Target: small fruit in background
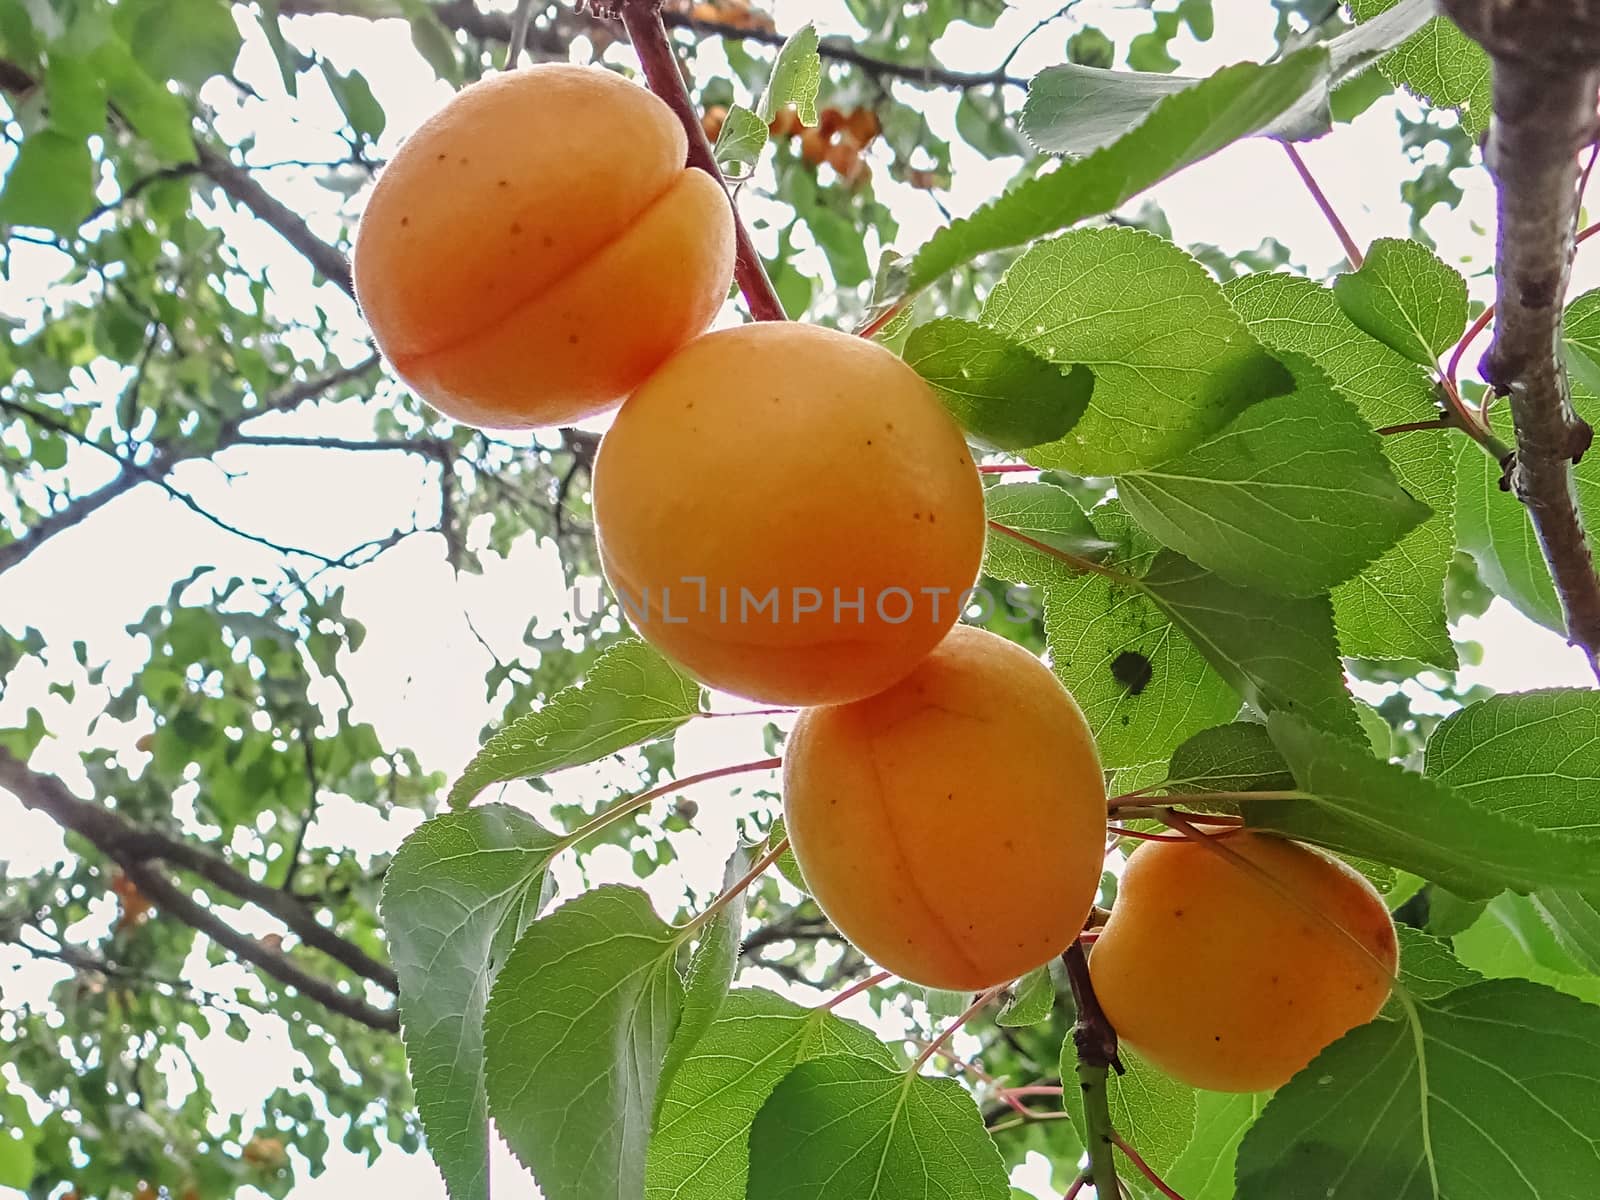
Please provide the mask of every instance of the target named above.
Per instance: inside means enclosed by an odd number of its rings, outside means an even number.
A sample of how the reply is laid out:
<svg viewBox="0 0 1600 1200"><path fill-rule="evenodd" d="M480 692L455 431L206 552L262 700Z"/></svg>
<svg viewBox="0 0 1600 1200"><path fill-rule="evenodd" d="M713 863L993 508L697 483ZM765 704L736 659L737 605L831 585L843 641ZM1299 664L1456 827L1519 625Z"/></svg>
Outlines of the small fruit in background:
<svg viewBox="0 0 1600 1200"><path fill-rule="evenodd" d="M846 118L844 113L837 107L828 106L822 109L820 114L817 129L825 139L831 139L844 127Z"/></svg>
<svg viewBox="0 0 1600 1200"><path fill-rule="evenodd" d="M870 108L856 107L846 119L844 129L859 146L864 147L871 143L882 131L881 121L876 112Z"/></svg>
<svg viewBox="0 0 1600 1200"><path fill-rule="evenodd" d="M716 142L726 121L728 110L726 106L716 105L707 109L701 119L702 127L707 137L712 143Z"/></svg>
<svg viewBox="0 0 1600 1200"><path fill-rule="evenodd" d="M769 133L773 139L786 139L798 135L804 127L795 108L791 106L780 109L769 125Z"/></svg>
<svg viewBox="0 0 1600 1200"><path fill-rule="evenodd" d="M820 128L807 128L800 135L800 149L802 158L809 164L819 165L826 159L829 148L829 139L821 132Z"/></svg>
<svg viewBox="0 0 1600 1200"><path fill-rule="evenodd" d="M848 177L860 164L860 149L852 139L845 137L828 148L825 161L842 177Z"/></svg>

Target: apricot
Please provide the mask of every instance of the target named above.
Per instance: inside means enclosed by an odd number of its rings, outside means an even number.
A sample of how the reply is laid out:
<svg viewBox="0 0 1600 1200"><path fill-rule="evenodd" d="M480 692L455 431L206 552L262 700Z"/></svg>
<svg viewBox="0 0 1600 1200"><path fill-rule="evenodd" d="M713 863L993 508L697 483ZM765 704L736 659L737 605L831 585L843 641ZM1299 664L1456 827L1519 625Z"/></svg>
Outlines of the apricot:
<svg viewBox="0 0 1600 1200"><path fill-rule="evenodd" d="M1336 859L1277 837L1244 832L1220 843L1253 866L1253 870L1198 843L1145 843L1129 857L1111 915L1089 957L1090 976L1105 1013L1120 1037L1172 1077L1196 1087L1229 1092L1265 1091L1283 1085L1333 1040L1376 1017L1390 993L1398 956L1395 928L1381 897L1359 873Z"/></svg>
<svg viewBox="0 0 1600 1200"><path fill-rule="evenodd" d="M843 111L838 108L829 106L821 109L817 128L825 139L830 139L845 126L847 118Z"/></svg>
<svg viewBox="0 0 1600 1200"><path fill-rule="evenodd" d="M768 703L821 704L856 700L901 680L944 637L978 571L985 531L981 482L960 431L922 378L894 354L869 340L794 322L770 322L711 333L692 342L667 362L624 404L599 448L592 481L597 540L606 577L641 636L712 687Z"/></svg>
<svg viewBox="0 0 1600 1200"><path fill-rule="evenodd" d="M804 128L796 110L792 105L778 111L773 120L769 125L770 136L775 139L787 139L800 133Z"/></svg>
<svg viewBox="0 0 1600 1200"><path fill-rule="evenodd" d="M793 850L813 896L829 919L863 954L904 978L931 987L976 991L1017 977L1062 952L1081 931L1101 879L1106 831L1106 790L1092 735L1074 700L1039 660L1017 644L981 629L959 624L908 677L880 694L846 705L809 709L800 716L786 746L783 775L785 824Z"/></svg>
<svg viewBox="0 0 1600 1200"><path fill-rule="evenodd" d="M800 135L800 152L803 160L813 166L820 165L826 158L830 144L829 139L815 127L803 129Z"/></svg>
<svg viewBox="0 0 1600 1200"><path fill-rule="evenodd" d="M882 127L881 120L873 108L857 107L847 116L844 128L857 144L864 147L872 142L881 133Z"/></svg>
<svg viewBox="0 0 1600 1200"><path fill-rule="evenodd" d="M701 119L702 128L708 140L714 144L719 136L726 122L728 111L727 106L715 105L707 109Z"/></svg>
<svg viewBox="0 0 1600 1200"><path fill-rule="evenodd" d="M719 185L702 171L686 168L687 135L667 105L645 89L601 68L546 64L489 78L463 90L405 141L374 187L356 237L353 266L357 295L378 345L401 378L438 410L469 425L505 428L562 425L613 407L671 353L707 327L730 289L734 249L731 208Z"/></svg>
<svg viewBox="0 0 1600 1200"><path fill-rule="evenodd" d="M850 177L860 166L860 148L852 139L842 138L828 149L827 162L840 177Z"/></svg>

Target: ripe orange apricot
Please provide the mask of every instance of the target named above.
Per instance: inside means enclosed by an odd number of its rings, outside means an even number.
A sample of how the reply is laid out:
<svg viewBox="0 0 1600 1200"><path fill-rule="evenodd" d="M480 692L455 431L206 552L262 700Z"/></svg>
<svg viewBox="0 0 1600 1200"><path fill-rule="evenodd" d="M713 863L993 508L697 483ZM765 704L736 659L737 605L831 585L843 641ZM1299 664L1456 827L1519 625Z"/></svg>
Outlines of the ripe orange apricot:
<svg viewBox="0 0 1600 1200"><path fill-rule="evenodd" d="M826 157L829 149L829 138L821 132L819 128L804 128L800 135L800 149L803 160L813 166L820 165Z"/></svg>
<svg viewBox="0 0 1600 1200"><path fill-rule="evenodd" d="M860 148L851 138L845 136L828 149L827 162L841 177L850 177L860 165Z"/></svg>
<svg viewBox="0 0 1600 1200"><path fill-rule="evenodd" d="M687 136L666 103L604 68L546 64L493 77L464 89L407 140L377 181L358 229L353 260L356 293L379 346L405 381L445 415L479 427L531 427L571 422L612 408L673 351L706 328L729 291L734 251L731 209L719 186L705 172L686 168Z"/></svg>
<svg viewBox="0 0 1600 1200"><path fill-rule="evenodd" d="M792 137L800 133L804 129L796 110L792 105L778 111L773 120L769 125L769 131L772 139L784 139Z"/></svg>
<svg viewBox="0 0 1600 1200"><path fill-rule="evenodd" d="M882 125L878 115L872 108L856 107L845 119L845 129L857 144L864 147L870 143L881 133Z"/></svg>
<svg viewBox="0 0 1600 1200"><path fill-rule="evenodd" d="M714 105L707 109L701 119L702 128L708 140L714 144L719 136L726 121L728 110L726 106L720 105Z"/></svg>
<svg viewBox="0 0 1600 1200"><path fill-rule="evenodd" d="M1101 1004L1118 1035L1173 1078L1211 1091L1252 1092L1280 1087L1334 1039L1375 1017L1390 993L1398 955L1395 929L1382 899L1362 875L1336 859L1276 837L1244 832L1221 842L1254 870L1196 843L1145 843L1129 858L1111 915L1089 957L1090 975Z"/></svg>
<svg viewBox="0 0 1600 1200"><path fill-rule="evenodd" d="M593 499L601 561L608 580L641 635L706 684L767 703L824 705L866 697L902 679L941 639L959 615L960 597L977 576L985 530L981 482L960 431L922 378L893 353L866 339L794 322L768 322L715 332L693 341L659 369L623 406L601 444L594 467Z"/></svg>
<svg viewBox="0 0 1600 1200"><path fill-rule="evenodd" d="M985 630L959 624L909 676L883 693L846 705L809 709L800 716L785 748L784 821L797 861L815 899L839 930L868 957L907 980L938 988L978 990L1015 978L1063 951L1083 928L1101 879L1106 829L1106 800L1102 773L1091 732L1079 709L1048 668L1024 648Z"/></svg>

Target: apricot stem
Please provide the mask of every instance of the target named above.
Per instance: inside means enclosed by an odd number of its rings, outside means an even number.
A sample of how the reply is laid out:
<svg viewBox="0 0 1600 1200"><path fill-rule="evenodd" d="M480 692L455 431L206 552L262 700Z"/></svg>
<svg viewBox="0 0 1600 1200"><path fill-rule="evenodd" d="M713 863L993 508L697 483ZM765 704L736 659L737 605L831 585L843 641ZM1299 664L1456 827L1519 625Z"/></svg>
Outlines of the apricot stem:
<svg viewBox="0 0 1600 1200"><path fill-rule="evenodd" d="M1170 1187L1121 1135L1113 1133L1114 1144L1121 1150L1154 1187L1170 1200L1184 1200L1180 1193Z"/></svg>
<svg viewBox="0 0 1600 1200"><path fill-rule="evenodd" d="M739 214L687 89L679 61L671 45L660 10L660 0L623 0L620 17L637 53L650 89L671 107L688 137L688 164L706 172L723 188L733 209L736 244L735 276L752 316L759 321L786 320L786 315L751 237Z"/></svg>
<svg viewBox="0 0 1600 1200"><path fill-rule="evenodd" d="M964 1012L942 1030L932 1043L926 1047L911 1067L909 1074L915 1075L928 1060L939 1051L948 1039L982 1008L999 995L1003 988L1003 984L988 989L980 994Z"/></svg>
<svg viewBox="0 0 1600 1200"><path fill-rule="evenodd" d="M552 853L570 848L593 833L642 809L661 796L694 784L739 773L775 769L781 765L781 758L772 757L714 769L694 774L662 784L621 802L598 814L587 823L562 838Z"/></svg>
<svg viewBox="0 0 1600 1200"><path fill-rule="evenodd" d="M1040 473L1046 469L1023 463L1017 464L983 464L978 467L979 473L984 474L1031 473Z"/></svg>
<svg viewBox="0 0 1600 1200"><path fill-rule="evenodd" d="M1020 532L994 520L987 520L989 528L1062 562L1075 570L1099 574L1122 584L1137 585L1139 581L1115 569L1057 548Z"/></svg>
<svg viewBox="0 0 1600 1200"><path fill-rule="evenodd" d="M1340 242L1349 265L1353 269L1359 269L1363 263L1362 253L1301 156L1291 142L1281 142L1282 146L1298 175Z"/></svg>
<svg viewBox="0 0 1600 1200"><path fill-rule="evenodd" d="M1304 800L1313 798L1307 793L1295 790L1231 791L1181 793L1182 800L1186 803L1217 801L1233 802L1259 800ZM1111 798L1108 802L1108 811L1115 812L1137 806L1130 801L1138 799L1148 804L1149 798L1136 792Z"/></svg>
<svg viewBox="0 0 1600 1200"><path fill-rule="evenodd" d="M1068 1190L1063 1196L1062 1200L1077 1200L1082 1190L1090 1181L1089 1176L1080 1174Z"/></svg>
<svg viewBox="0 0 1600 1200"><path fill-rule="evenodd" d="M503 69L509 71L517 68L526 43L533 5L532 0L519 0L513 17L505 55Z"/></svg>
<svg viewBox="0 0 1600 1200"><path fill-rule="evenodd" d="M680 941L687 939L712 919L731 902L745 892L789 847L789 839L784 837L757 860L746 874L724 891L701 912L682 927L680 934Z"/></svg>
<svg viewBox="0 0 1600 1200"><path fill-rule="evenodd" d="M881 971L847 988L821 1006L821 1011L830 1011L857 995L892 978L892 973L887 971Z"/></svg>

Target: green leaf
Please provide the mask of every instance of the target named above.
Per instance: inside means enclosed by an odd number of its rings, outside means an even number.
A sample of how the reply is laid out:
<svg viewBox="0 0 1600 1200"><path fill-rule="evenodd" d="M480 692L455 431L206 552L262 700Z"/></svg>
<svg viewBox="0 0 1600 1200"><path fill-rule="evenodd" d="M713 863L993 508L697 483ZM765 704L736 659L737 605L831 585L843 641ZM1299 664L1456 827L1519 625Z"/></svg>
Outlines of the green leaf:
<svg viewBox="0 0 1600 1200"><path fill-rule="evenodd" d="M1343 312L1358 328L1411 361L1433 370L1440 356L1457 342L1467 322L1467 292L1465 279L1419 242L1384 237L1373 242L1360 269L1340 275L1333 284L1334 298Z"/></svg>
<svg viewBox="0 0 1600 1200"><path fill-rule="evenodd" d="M998 533L989 534L984 568L997 578L1044 589L1045 627L1051 667L1075 698L1090 725L1104 767L1119 770L1164 766L1174 747L1199 730L1233 719L1239 709L1239 696L1134 580L1071 570L1058 560ZM1118 570L1136 573L1156 551L1116 507L1098 509L1092 526L1069 494L1044 483L992 487L987 494L990 519L1028 533L1033 539L1088 557L1106 558L1103 549L1129 543L1107 561Z"/></svg>
<svg viewBox="0 0 1600 1200"><path fill-rule="evenodd" d="M153 78L176 81L196 90L212 76L231 72L242 46L242 38L232 16L232 6L222 0L127 0L119 6L118 21L135 58Z"/></svg>
<svg viewBox="0 0 1600 1200"><path fill-rule="evenodd" d="M280 9L282 0L260 0L258 19L264 34L273 52L285 91L291 97L298 97L298 78L302 57L289 46L283 32Z"/></svg>
<svg viewBox="0 0 1600 1200"><path fill-rule="evenodd" d="M111 100L140 136L146 139L159 157L175 162L194 161L195 151L191 131L191 115L186 103L150 76L125 43L113 37L100 44L91 55L91 61L105 83Z"/></svg>
<svg viewBox="0 0 1600 1200"><path fill-rule="evenodd" d="M1333 1044L1275 1095L1239 1147L1237 1166L1238 1200L1449 1200L1460 1197L1514 1197L1523 1200L1582 1195L1600 1175L1600 1009L1526 981L1488 981L1415 1005L1415 1021L1379 1021L1359 1028Z"/></svg>
<svg viewBox="0 0 1600 1200"><path fill-rule="evenodd" d="M995 1016L996 1024L1005 1027L1024 1027L1040 1023L1048 1019L1055 1006L1057 991L1050 965L1046 964L1034 969L1017 982L1013 994Z"/></svg>
<svg viewBox="0 0 1600 1200"><path fill-rule="evenodd" d="M1195 1128L1189 1144L1165 1174L1166 1181L1187 1200L1234 1200L1234 1163L1239 1144L1267 1103L1267 1094L1196 1092Z"/></svg>
<svg viewBox="0 0 1600 1200"><path fill-rule="evenodd" d="M929 382L960 425L981 442L996 449L1012 451L1059 440L1079 421L1094 389L1094 374L1083 365L1062 366L1048 361L1026 347L985 326L954 318L942 318L914 328L905 346L904 357Z"/></svg>
<svg viewBox="0 0 1600 1200"><path fill-rule="evenodd" d="M768 1096L795 1064L825 1055L854 1055L892 1069L893 1059L887 1047L869 1032L822 1009L808 1009L762 989L743 989L730 993L716 1019L681 1066L661 1102L655 1132L650 1141L645 1195L648 1200L745 1200L751 1124Z"/></svg>
<svg viewBox="0 0 1600 1200"><path fill-rule="evenodd" d="M1452 941L1458 958L1466 966L1491 978L1513 978L1537 982L1591 1004L1600 1004L1600 979L1588 973L1570 958L1528 899L1507 893L1489 902L1471 926L1455 934Z"/></svg>
<svg viewBox="0 0 1600 1200"><path fill-rule="evenodd" d="M644 894L636 889L607 886L586 893L531 924L508 957L491 993L486 1020L487 1095L498 1130L550 1200L633 1200L643 1192L647 1140L660 1070L682 1006L682 985L673 963L679 935L656 916Z"/></svg>
<svg viewBox="0 0 1600 1200"><path fill-rule="evenodd" d="M1090 217L1109 212L1162 179L1271 124L1326 75L1329 60L1324 49L1308 47L1265 67L1247 63L1225 68L1208 79L1159 103L1142 124L1108 147L1013 188L968 217L959 219L933 236L915 255L907 284L913 292L980 254L1026 243Z"/></svg>
<svg viewBox="0 0 1600 1200"><path fill-rule="evenodd" d="M1032 80L1022 115L1023 132L1042 152L1075 156L1088 154L1114 143L1142 121L1159 102L1204 82L1197 78L1154 73L1146 70L1116 71L1069 64L1045 69ZM1276 120L1258 130L1255 134L1296 140L1320 136L1331 128L1332 91L1363 73L1383 53L1406 39L1433 16L1433 0L1406 0L1379 19L1346 31L1325 44L1330 67L1325 78L1314 80L1303 96Z"/></svg>
<svg viewBox="0 0 1600 1200"><path fill-rule="evenodd" d="M671 732L701 710L702 690L644 642L631 639L612 645L594 661L583 684L562 689L538 710L514 720L485 743L450 790L450 803L457 808L466 804L492 783L542 775L561 768L594 761L621 749Z"/></svg>
<svg viewBox="0 0 1600 1200"><path fill-rule="evenodd" d="M1169 770L1169 790L1178 793L1292 790L1296 786L1294 778L1270 737L1265 725L1252 722L1236 722L1204 730L1190 737L1173 752Z"/></svg>
<svg viewBox="0 0 1600 1200"><path fill-rule="evenodd" d="M1096 377L1086 413L1065 438L1030 450L1029 462L1090 475L1123 472L1154 464L1195 444L1254 401L1290 390L1293 380L1257 343L1228 303L1215 279L1183 250L1141 230L1116 227L1075 231L1032 248L1014 263L984 303L983 323L1057 364L1085 364Z"/></svg>
<svg viewBox="0 0 1600 1200"><path fill-rule="evenodd" d="M386 125L386 113L374 95L364 75L356 69L343 74L324 59L319 64L329 88L355 133L364 140L375 141L380 137Z"/></svg>
<svg viewBox="0 0 1600 1200"><path fill-rule="evenodd" d="M1434 513L1355 578L1335 588L1332 597L1341 652L1361 658L1412 658L1447 668L1456 667L1456 653L1444 616L1444 580L1456 547L1451 517L1455 504L1454 445L1441 435L1413 434L1384 438L1382 446L1402 487ZM1432 381L1426 372L1360 331L1340 310L1330 290L1308 280L1275 273L1246 276L1225 286L1228 299L1268 348L1309 356L1373 428L1426 418L1435 413Z"/></svg>
<svg viewBox="0 0 1600 1200"><path fill-rule="evenodd" d="M1347 739L1365 741L1351 696L1346 689L1327 596L1290 599L1242 588L1196 566L1173 551L1164 551L1155 561L1141 583L1156 604L1197 647L1217 673L1261 714L1291 713Z"/></svg>
<svg viewBox="0 0 1600 1200"><path fill-rule="evenodd" d="M1600 835L1600 815L1594 800L1600 785L1600 692L1572 689L1552 689L1527 693L1498 695L1463 708L1442 721L1427 742L1425 772L1474 804L1547 831L1588 836Z"/></svg>
<svg viewBox="0 0 1600 1200"><path fill-rule="evenodd" d="M682 1011L660 1071L656 1103L658 1111L675 1075L717 1017L737 972L742 926L746 909L746 894L740 893L722 908L702 930L685 976ZM749 870L750 858L742 848L735 851L725 869L723 880L725 888L731 886Z"/></svg>
<svg viewBox="0 0 1600 1200"><path fill-rule="evenodd" d="M1125 1069L1120 1075L1113 1071L1107 1075L1108 1103L1113 1127L1158 1174L1163 1174L1178 1158L1193 1136L1197 1107L1197 1090L1166 1076L1125 1045L1119 1049L1119 1057ZM1086 1135L1081 1091L1071 1086L1065 1090L1062 1102L1081 1138ZM1062 1047L1061 1078L1073 1079L1077 1058L1071 1037Z"/></svg>
<svg viewBox="0 0 1600 1200"><path fill-rule="evenodd" d="M1406 1021L1405 997L1424 1001L1436 999L1459 989L1482 981L1484 977L1461 962L1446 941L1405 925L1396 925L1399 950L1399 975L1397 993L1392 995L1379 1015L1390 1020Z"/></svg>
<svg viewBox="0 0 1600 1200"><path fill-rule="evenodd" d="M768 123L751 110L738 105L729 107L714 148L714 155L720 167L735 176L743 176L751 170L765 148L769 135Z"/></svg>
<svg viewBox="0 0 1600 1200"><path fill-rule="evenodd" d="M1442 16L1428 22L1420 30L1379 60L1379 69L1396 84L1434 105L1453 107L1460 113L1462 126L1474 137L1487 130L1491 109L1489 56L1448 19ZM1350 0L1349 7L1359 22L1372 21L1396 7L1397 0Z"/></svg>
<svg viewBox="0 0 1600 1200"><path fill-rule="evenodd" d="M41 1136L41 1131L30 1118L26 1104L21 1097L6 1090L4 1080L0 1080L0 1187L25 1191L33 1185L36 1171L36 1158L35 1147Z"/></svg>
<svg viewBox="0 0 1600 1200"><path fill-rule="evenodd" d="M484 1086L484 1010L498 968L535 915L556 837L523 813L504 805L487 805L472 810L441 815L419 827L403 844L385 875L381 907L390 951L399 977L402 1026L417 1104L432 1155L445 1179L452 1200L488 1200L489 1132Z"/></svg>
<svg viewBox="0 0 1600 1200"><path fill-rule="evenodd" d="M51 128L70 138L88 138L105 132L107 99L105 83L87 60L62 52L52 51L45 76L45 87Z"/></svg>
<svg viewBox="0 0 1600 1200"><path fill-rule="evenodd" d="M1543 829L1594 838L1600 831L1600 818L1592 802L1600 783L1600 692L1556 689L1493 697L1452 714L1436 728L1427 745L1425 771L1474 802ZM1564 948L1589 970L1600 971L1600 913L1595 899L1570 889L1548 889L1533 893L1532 902Z"/></svg>
<svg viewBox="0 0 1600 1200"><path fill-rule="evenodd" d="M25 136L0 189L0 225L40 226L66 237L74 233L94 206L94 166L88 145L83 138L69 136L46 127Z"/></svg>
<svg viewBox="0 0 1600 1200"><path fill-rule="evenodd" d="M798 28L785 42L777 55L769 81L756 110L761 120L770 124L782 108L793 105L803 125L815 126L818 120L816 103L821 81L821 61L818 51L819 41L814 24L808 23Z"/></svg>
<svg viewBox="0 0 1600 1200"><path fill-rule="evenodd" d="M1589 845L1511 819L1467 800L1440 782L1370 756L1363 739L1358 745L1329 735L1285 714L1268 717L1269 732L1294 774L1305 799L1246 801L1241 808L1248 824L1404 869L1443 885L1465 898L1489 897L1508 887L1526 893L1543 886L1600 887L1600 859Z"/></svg>
<svg viewBox="0 0 1600 1200"><path fill-rule="evenodd" d="M832 1056L799 1063L778 1086L757 1114L750 1136L749 1200L923 1200L932 1194L974 1200L1009 1200L1009 1183L999 1152L986 1131L971 1095L952 1079L934 1079L850 1056Z"/></svg>
<svg viewBox="0 0 1600 1200"><path fill-rule="evenodd" d="M962 139L986 159L992 159L1025 154L1025 145L1012 126L1004 95L1000 90L984 91L974 88L962 90L955 114L956 130Z"/></svg>
<svg viewBox="0 0 1600 1200"><path fill-rule="evenodd" d="M1250 406L1212 438L1166 462L1118 475L1118 493L1130 513L1156 538L1231 581L1293 596L1315 596L1352 577L1431 514L1397 485L1376 436L1349 403L1327 386L1313 386Z"/></svg>
<svg viewBox="0 0 1600 1200"><path fill-rule="evenodd" d="M462 66L453 35L444 26L426 2L407 6L413 44L423 58L434 70L437 76L459 88L463 81Z"/></svg>
<svg viewBox="0 0 1600 1200"><path fill-rule="evenodd" d="M996 485L985 492L986 518L1051 547L1088 560L1098 560L1117 548L1117 543L1101 538L1073 495L1056 485L1040 482ZM988 539L985 548L985 570L1003 579L1040 585L1061 573L1057 564L1045 554L1014 539L999 534Z"/></svg>

